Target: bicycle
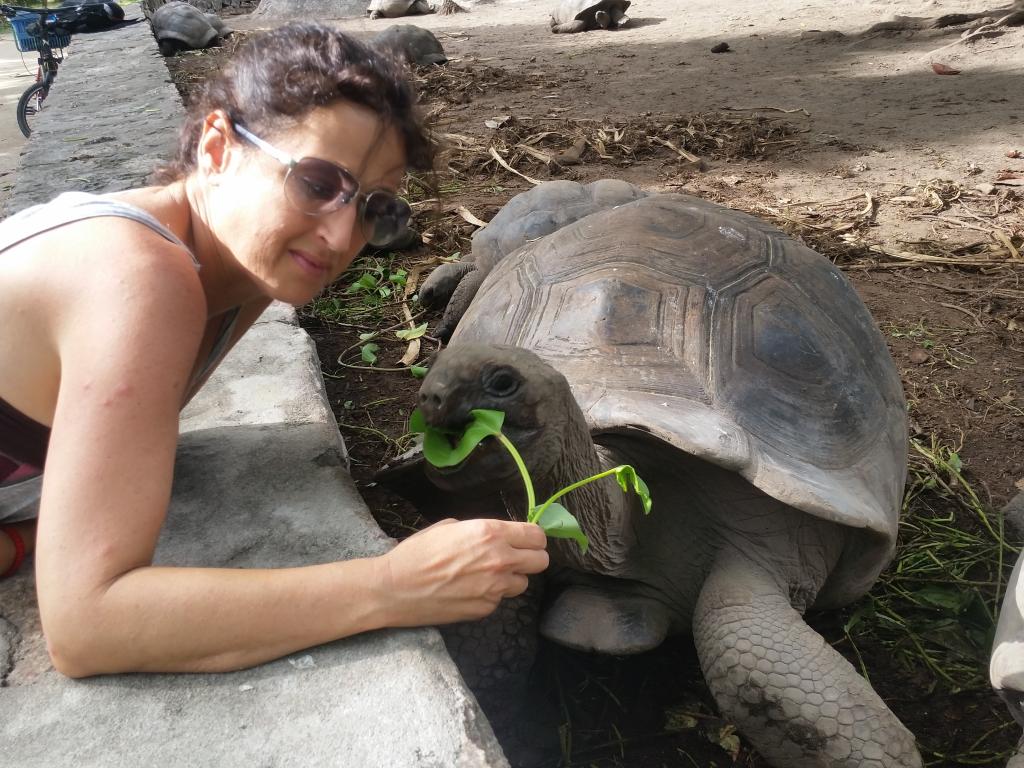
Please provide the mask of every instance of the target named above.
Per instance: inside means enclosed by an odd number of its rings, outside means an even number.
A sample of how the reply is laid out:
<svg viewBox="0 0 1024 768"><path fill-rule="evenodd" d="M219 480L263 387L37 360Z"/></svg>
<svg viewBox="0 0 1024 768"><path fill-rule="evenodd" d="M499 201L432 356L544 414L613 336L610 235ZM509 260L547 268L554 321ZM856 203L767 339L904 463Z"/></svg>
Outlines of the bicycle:
<svg viewBox="0 0 1024 768"><path fill-rule="evenodd" d="M19 7L0 3L0 13L9 20L14 33L16 46L20 52L39 51L36 81L24 91L19 100L16 112L19 127L25 137L31 136L31 123L41 110L57 74L59 64L63 61L63 48L70 43L70 35L52 9ZM54 54L53 47L61 49L59 54ZM30 17L36 15L37 21Z"/></svg>

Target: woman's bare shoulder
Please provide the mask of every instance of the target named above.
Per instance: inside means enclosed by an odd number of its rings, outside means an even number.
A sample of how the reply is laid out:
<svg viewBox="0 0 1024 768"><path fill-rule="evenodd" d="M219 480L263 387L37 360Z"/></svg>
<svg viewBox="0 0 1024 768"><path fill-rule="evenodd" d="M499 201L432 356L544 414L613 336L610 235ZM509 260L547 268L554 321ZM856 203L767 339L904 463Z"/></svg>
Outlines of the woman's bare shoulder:
<svg viewBox="0 0 1024 768"><path fill-rule="evenodd" d="M102 217L81 221L53 231L40 245L47 252L34 254L45 273L47 282L58 296L85 309L98 303L114 301L129 308L137 300L142 299L171 307L177 304L185 311L205 310L205 299L195 260L191 253L179 243L174 243L144 224L122 217Z"/></svg>

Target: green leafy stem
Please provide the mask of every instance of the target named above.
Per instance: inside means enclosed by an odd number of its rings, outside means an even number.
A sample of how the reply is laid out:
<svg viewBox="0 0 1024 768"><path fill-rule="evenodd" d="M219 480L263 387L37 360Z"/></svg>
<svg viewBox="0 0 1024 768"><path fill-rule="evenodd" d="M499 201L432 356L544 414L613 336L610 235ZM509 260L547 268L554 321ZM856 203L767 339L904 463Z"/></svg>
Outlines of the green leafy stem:
<svg viewBox="0 0 1024 768"><path fill-rule="evenodd" d="M574 539L585 553L590 541L581 529L578 520L563 506L556 502L559 498L589 483L614 475L623 492L634 491L640 498L646 515L650 512L652 504L648 487L630 465L621 465L586 478L559 490L541 504L537 506L533 483L523 460L515 446L501 431L505 414L500 411L478 409L470 411L474 419L460 434L428 426L421 411L417 409L411 414L410 432L424 434L423 451L426 460L433 466L441 468L459 465L485 437L494 437L504 446L514 461L523 480L527 499L527 521L538 524L550 537Z"/></svg>

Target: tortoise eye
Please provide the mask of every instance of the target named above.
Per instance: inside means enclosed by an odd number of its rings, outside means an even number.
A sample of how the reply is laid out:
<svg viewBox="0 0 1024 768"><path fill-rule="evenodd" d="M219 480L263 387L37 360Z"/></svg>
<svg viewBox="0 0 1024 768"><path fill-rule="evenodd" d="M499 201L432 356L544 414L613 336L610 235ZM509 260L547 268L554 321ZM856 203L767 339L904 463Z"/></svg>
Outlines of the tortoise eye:
<svg viewBox="0 0 1024 768"><path fill-rule="evenodd" d="M493 396L502 397L506 397L515 393L519 387L520 381L518 377L512 371L502 368L490 372L485 376L484 383L484 388L487 393Z"/></svg>

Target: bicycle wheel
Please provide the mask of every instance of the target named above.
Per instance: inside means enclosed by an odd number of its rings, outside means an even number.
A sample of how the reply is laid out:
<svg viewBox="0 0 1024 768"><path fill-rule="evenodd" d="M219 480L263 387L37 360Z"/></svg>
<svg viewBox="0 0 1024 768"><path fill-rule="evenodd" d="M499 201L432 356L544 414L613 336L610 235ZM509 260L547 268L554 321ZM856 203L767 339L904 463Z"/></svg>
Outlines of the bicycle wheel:
<svg viewBox="0 0 1024 768"><path fill-rule="evenodd" d="M41 110L45 99L48 94L49 86L43 82L37 82L24 91L17 104L17 119L19 127L25 137L29 137L31 133L31 127L35 117Z"/></svg>

